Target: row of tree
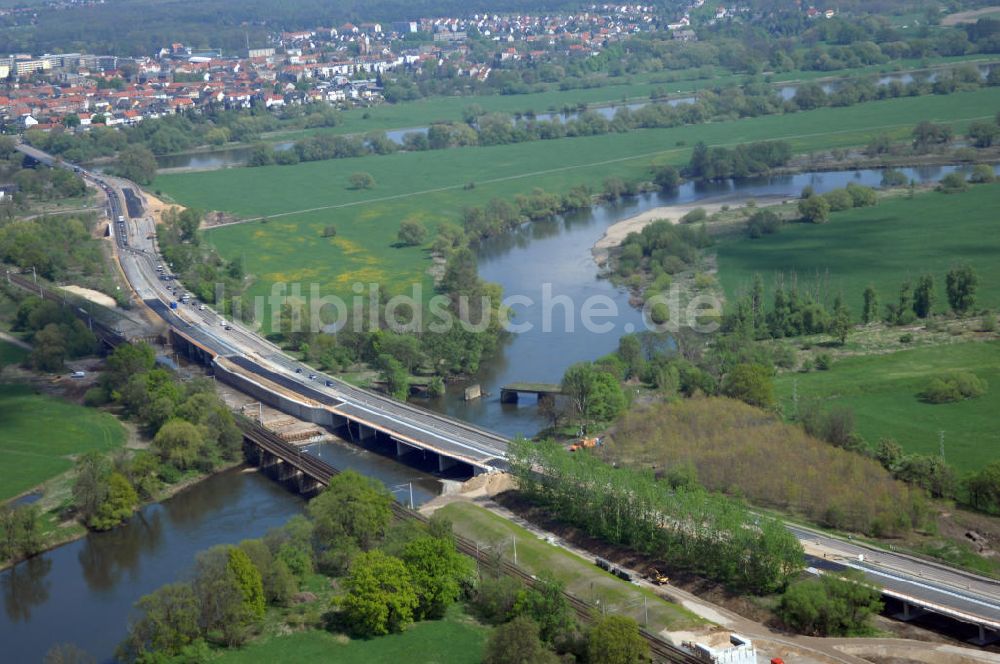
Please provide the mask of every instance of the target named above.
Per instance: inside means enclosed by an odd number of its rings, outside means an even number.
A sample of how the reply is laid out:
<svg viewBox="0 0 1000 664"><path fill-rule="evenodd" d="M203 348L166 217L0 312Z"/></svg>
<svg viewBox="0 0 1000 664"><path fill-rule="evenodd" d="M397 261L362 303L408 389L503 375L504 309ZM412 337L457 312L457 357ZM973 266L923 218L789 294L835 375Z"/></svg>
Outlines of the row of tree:
<svg viewBox="0 0 1000 664"><path fill-rule="evenodd" d="M779 521L752 513L738 501L694 487L684 486L672 487L643 472L615 468L590 454L570 454L553 442L534 443L520 439L511 443L508 454L511 471L518 481L519 490L526 498L549 509L562 520L581 528L589 534L669 561L675 567L694 571L744 591L766 593L783 588L803 567L802 546Z"/></svg>

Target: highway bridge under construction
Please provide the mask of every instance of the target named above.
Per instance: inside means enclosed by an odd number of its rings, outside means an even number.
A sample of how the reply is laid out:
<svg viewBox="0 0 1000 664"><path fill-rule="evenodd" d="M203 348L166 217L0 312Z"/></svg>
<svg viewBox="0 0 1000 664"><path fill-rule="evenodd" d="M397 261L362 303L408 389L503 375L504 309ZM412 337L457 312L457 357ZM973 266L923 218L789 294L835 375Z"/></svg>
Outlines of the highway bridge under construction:
<svg viewBox="0 0 1000 664"><path fill-rule="evenodd" d="M267 405L298 418L327 428L344 438L364 445L394 448L394 454L405 459L408 455L435 456L440 471L471 475L503 469L508 439L495 433L349 384L335 377L322 374L284 354L281 349L256 334L206 308L177 303L177 296L170 290L172 283L161 279L162 266L155 243L156 232L153 220L145 216L137 186L129 182L88 171L24 144L18 144L19 151L46 165L73 169L106 193L116 254L123 276L136 296L165 327L176 350L211 369L215 377Z"/></svg>
<svg viewBox="0 0 1000 664"><path fill-rule="evenodd" d="M72 168L106 193L118 264L131 289L179 352L211 369L216 378L267 405L305 421L324 426L348 440L393 452L404 460L410 455L435 456L439 470L469 475L504 470L508 440L496 433L351 385L335 377L324 375L284 354L279 348L251 331L227 321L213 311L188 305L170 305L177 300L160 275L153 220L143 216L138 188L130 182L88 172L21 143L17 148L33 159L50 166ZM929 612L977 628L973 641L982 644L994 641L1000 632L1000 584L991 579L931 561L835 538L820 532L788 524L800 541L816 543L837 551L839 561L812 559L817 571L855 567L903 609L898 618L909 621ZM278 479L291 480L305 494L316 492L330 479L330 469L320 461L275 437L243 427L249 460L277 472ZM82 308L76 313L89 321L97 336L110 347L133 339L120 330L98 322ZM65 301L64 297L29 280L7 273L10 282L51 299ZM665 650L665 661L689 661L674 649Z"/></svg>

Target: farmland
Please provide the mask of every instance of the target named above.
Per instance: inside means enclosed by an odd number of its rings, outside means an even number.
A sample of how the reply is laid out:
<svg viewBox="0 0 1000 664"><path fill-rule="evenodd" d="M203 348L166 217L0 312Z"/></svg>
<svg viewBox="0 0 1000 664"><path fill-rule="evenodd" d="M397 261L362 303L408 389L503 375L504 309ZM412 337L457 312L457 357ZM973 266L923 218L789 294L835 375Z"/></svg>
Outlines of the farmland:
<svg viewBox="0 0 1000 664"><path fill-rule="evenodd" d="M378 281L390 292L403 292L410 283L430 283L425 271L429 264L427 253L420 247L394 248L398 223L407 218L423 221L432 231L440 222L458 222L463 207L482 204L494 197L509 198L537 187L558 193L580 183L596 188L611 174L628 179L648 178L650 162L685 164L692 144L700 139L713 145L784 139L798 152L861 144L875 131L886 131L897 138L904 137L918 121L930 118L951 121L960 132L971 119L983 117L1000 105L1000 89L983 90L937 97L902 98L843 108L829 108L795 114L626 133L496 146L398 154L269 167L159 176L153 186L181 204L225 211L252 218L268 215L270 219L211 230L208 236L226 258L243 257L247 270L257 278L250 295L266 295L274 282L318 283L323 293L350 296L352 283ZM372 190L347 189L349 174L360 171L371 173L377 184ZM323 227L333 224L338 229L336 238L321 239Z"/></svg>
<svg viewBox="0 0 1000 664"><path fill-rule="evenodd" d="M0 411L3 415L0 424L0 501L20 494L37 485L70 469L73 465L72 456L92 450L106 451L122 445L125 438L125 430L113 416L54 398L36 394L30 387L17 385L0 385Z"/></svg>
<svg viewBox="0 0 1000 664"><path fill-rule="evenodd" d="M798 275L800 286L811 287L819 274L830 297L842 290L856 318L860 315L863 291L868 284L874 284L884 302L893 301L902 282L925 273L934 274L938 294L935 310L942 313L948 308L944 292L944 276L957 262L968 262L979 274L978 305L991 308L1000 307L1000 264L996 260L1000 247L1000 235L996 231L996 210L1000 202L1000 184L980 185L963 194L950 195L934 192L889 199L874 207L834 213L827 224L795 224L786 226L781 233L756 240L740 239L723 243L718 249L720 279L727 293L731 295L750 283L753 274L760 273L769 288L775 274Z"/></svg>
<svg viewBox="0 0 1000 664"><path fill-rule="evenodd" d="M838 360L830 371L801 374L785 373L776 378L776 391L787 412L793 412L792 395L795 388L800 401L816 399L825 407L845 406L853 410L859 432L872 444L884 437L892 437L909 453L939 454L940 448L939 431L945 431L945 458L961 473L977 470L1000 454L1000 435L994 425L996 412L1000 406L1000 341L961 343L907 350L884 355L850 357ZM926 404L916 397L930 377L950 372L970 372L988 381L988 392L979 398L946 404Z"/></svg>

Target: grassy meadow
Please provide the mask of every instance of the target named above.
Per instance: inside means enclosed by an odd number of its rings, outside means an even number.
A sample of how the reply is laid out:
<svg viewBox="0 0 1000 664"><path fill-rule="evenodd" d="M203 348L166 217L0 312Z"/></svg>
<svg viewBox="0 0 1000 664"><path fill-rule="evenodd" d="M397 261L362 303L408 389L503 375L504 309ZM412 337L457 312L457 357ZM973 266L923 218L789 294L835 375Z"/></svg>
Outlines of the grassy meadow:
<svg viewBox="0 0 1000 664"><path fill-rule="evenodd" d="M592 560L586 560L563 548L543 541L538 536L516 524L477 505L468 502L456 501L442 507L437 511L452 521L455 532L478 542L483 546L498 546L506 559L512 559L516 538L517 564L531 574L550 573L564 583L568 592L584 600L599 599L603 605L617 607L616 611L629 615L643 623L643 597L647 603L650 631L655 633L667 628L678 629L693 626L701 620L681 607L664 600L654 593L626 582L596 567Z"/></svg>
<svg viewBox="0 0 1000 664"><path fill-rule="evenodd" d="M837 360L829 371L780 374L776 380L776 392L786 412L793 412L792 393L796 389L800 400L815 399L827 407L845 406L853 410L858 431L872 444L884 437L895 438L907 453L939 454L939 431L945 431L945 459L962 473L978 470L986 463L1000 458L1000 433L996 426L996 414L1000 408L1000 341L960 343L898 351L890 354L850 357ZM927 404L916 397L931 377L950 372L970 372L986 380L989 386L986 394L978 398L955 403Z"/></svg>
<svg viewBox="0 0 1000 664"><path fill-rule="evenodd" d="M407 218L422 221L431 231L442 222L459 223L463 207L483 204L493 197L509 198L537 187L557 193L579 184L599 188L608 175L632 179L648 177L651 162L685 164L695 141L722 146L769 139L787 139L797 152L863 144L874 132L885 131L901 139L923 118L952 122L960 132L973 118L992 117L993 109L1000 107L1000 88L952 95L896 99L855 106L684 127L498 146L398 154L259 168L238 168L211 172L161 175L152 186L181 204L213 210L224 210L247 218L270 218L212 230L207 234L225 258L243 257L247 270L257 278L249 295L267 295L273 282L319 283L321 291L349 298L352 283L379 281L389 292L403 292L413 283L431 284L425 270L431 264L423 247L395 248L399 222ZM370 190L348 190L348 175L361 171L373 174L377 184ZM336 238L321 238L323 227L332 224L338 229Z"/></svg>
<svg viewBox="0 0 1000 664"><path fill-rule="evenodd" d="M489 629L458 611L451 611L443 620L417 623L402 633L365 640L354 640L317 630L297 632L269 638L252 643L243 648L224 651L215 661L220 663L261 664L294 664L310 661L344 664L368 664L374 662L405 662L409 664L480 664Z"/></svg>
<svg viewBox="0 0 1000 664"><path fill-rule="evenodd" d="M30 387L19 385L0 385L0 501L16 496L47 480L72 468L74 455L93 450L109 450L122 445L125 439L125 429L112 415L83 407L55 398L36 394Z"/></svg>
<svg viewBox="0 0 1000 664"><path fill-rule="evenodd" d="M936 312L946 312L945 275L957 263L968 262L979 275L978 306L1000 308L1000 232L996 212L1000 207L1000 184L977 185L962 194L922 193L912 198L902 197L887 199L877 206L833 213L829 222L821 225L793 224L785 226L780 233L755 240L739 238L718 245L719 278L729 296L749 286L755 273L760 273L769 290L780 273L789 284L791 274L797 275L801 287L811 288L819 278L824 284L830 299L839 291L843 292L855 318L860 318L863 291L869 283L874 284L883 303L895 301L902 282L930 272L935 276Z"/></svg>

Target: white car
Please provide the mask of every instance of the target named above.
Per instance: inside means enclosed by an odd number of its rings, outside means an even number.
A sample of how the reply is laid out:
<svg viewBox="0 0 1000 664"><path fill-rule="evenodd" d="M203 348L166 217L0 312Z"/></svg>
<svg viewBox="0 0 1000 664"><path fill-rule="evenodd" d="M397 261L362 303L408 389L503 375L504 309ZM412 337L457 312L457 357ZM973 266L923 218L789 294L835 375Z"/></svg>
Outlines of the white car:
<svg viewBox="0 0 1000 664"><path fill-rule="evenodd" d="M73 371L71 375L72 378L83 378L87 375L85 371Z"/></svg>

